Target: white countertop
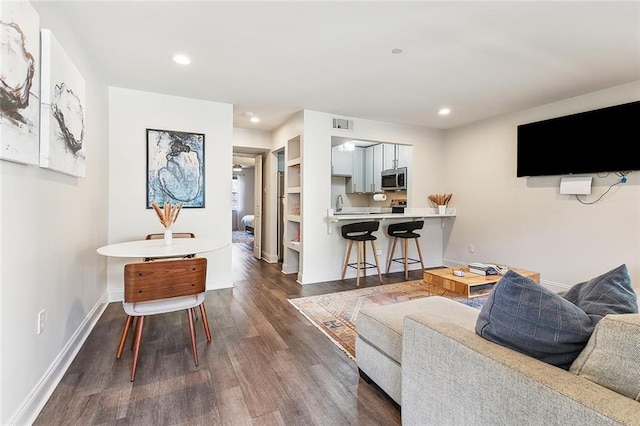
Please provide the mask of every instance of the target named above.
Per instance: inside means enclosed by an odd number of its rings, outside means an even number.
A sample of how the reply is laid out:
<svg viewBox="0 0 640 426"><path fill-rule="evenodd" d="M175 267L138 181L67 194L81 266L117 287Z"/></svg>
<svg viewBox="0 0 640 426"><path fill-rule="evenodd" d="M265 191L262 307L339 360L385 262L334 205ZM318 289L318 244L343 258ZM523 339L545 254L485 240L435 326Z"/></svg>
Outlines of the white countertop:
<svg viewBox="0 0 640 426"><path fill-rule="evenodd" d="M454 208L447 208L446 214L438 214L437 208L405 208L404 213L393 213L389 212L390 208L362 207L363 208L352 207L348 208L344 208L341 212L337 212L333 209L327 209L327 217L330 222L336 222L341 220L366 219L392 219L396 218L400 219L405 218L440 218L455 217L456 213Z"/></svg>

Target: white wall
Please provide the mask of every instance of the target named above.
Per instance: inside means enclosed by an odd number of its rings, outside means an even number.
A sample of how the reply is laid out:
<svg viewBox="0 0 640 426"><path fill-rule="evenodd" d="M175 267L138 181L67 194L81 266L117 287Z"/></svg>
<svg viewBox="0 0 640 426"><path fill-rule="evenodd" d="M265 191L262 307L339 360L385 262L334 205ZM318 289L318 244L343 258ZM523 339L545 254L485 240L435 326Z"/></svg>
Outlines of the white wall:
<svg viewBox="0 0 640 426"><path fill-rule="evenodd" d="M149 233L162 232L162 227L152 209L146 209L146 128L172 130L205 134L205 208L182 209L173 231L195 232L197 237L222 239L231 243L231 205L232 105L118 88L109 88L109 243L114 243L140 239ZM231 271L231 248L228 246L220 250L204 254L209 260L208 269L216 272L207 274L207 290L232 286ZM122 279L123 265L132 259L109 258L107 271L109 301L122 300L123 283Z"/></svg>
<svg viewBox="0 0 640 426"><path fill-rule="evenodd" d="M248 148L260 150L271 150L272 145L271 132L264 131L260 130L240 128L233 128L233 148Z"/></svg>
<svg viewBox="0 0 640 426"><path fill-rule="evenodd" d="M108 154L107 87L99 81L97 70L92 69L91 55L85 54L61 16L40 14L41 26L51 30L86 80L86 178L76 178L39 168L0 161L0 233L1 237L0 276L0 387L0 424L29 424L49 396L106 305L106 260L96 253L96 248L106 243L108 202L107 158ZM36 335L38 311L46 310L45 331Z"/></svg>
<svg viewBox="0 0 640 426"><path fill-rule="evenodd" d="M302 276L300 281L304 284L340 279L345 252L342 248L346 246L339 232L338 225L334 224L331 235L327 230L327 209L334 208L335 200L331 200L331 136L345 136L366 140L413 145L413 162L409 165L408 198L408 207L429 207L427 196L432 193L441 192L444 187L442 156L443 152L443 132L419 127L353 118L305 110L302 160L303 180L303 196L302 209L304 216L302 230L303 254L301 264ZM421 245L426 264L433 266L442 264L443 235L451 225L449 221L444 230L440 226L440 218L433 221L426 220ZM332 121L334 117L345 118L354 121L354 131L332 130ZM380 259L383 264L389 247L381 245L376 248L383 250ZM355 271L350 270L347 277L355 276Z"/></svg>
<svg viewBox="0 0 640 426"><path fill-rule="evenodd" d="M445 259L448 264L464 264L471 262L504 263L541 272L541 282L551 288L562 289L599 275L625 262L637 288L640 279L640 172L631 173L626 184L616 186L595 205L583 205L572 196L559 194L560 176L550 177L516 178L516 135L517 125L628 102L640 99L640 81L510 115L498 117L447 132L443 173L444 191L454 193L450 204L457 209L457 217L446 245ZM620 179L615 174L595 176L591 195L580 197L587 201L593 201ZM602 145L591 149L616 149L616 141L602 141ZM476 253L469 253L469 243L474 245Z"/></svg>

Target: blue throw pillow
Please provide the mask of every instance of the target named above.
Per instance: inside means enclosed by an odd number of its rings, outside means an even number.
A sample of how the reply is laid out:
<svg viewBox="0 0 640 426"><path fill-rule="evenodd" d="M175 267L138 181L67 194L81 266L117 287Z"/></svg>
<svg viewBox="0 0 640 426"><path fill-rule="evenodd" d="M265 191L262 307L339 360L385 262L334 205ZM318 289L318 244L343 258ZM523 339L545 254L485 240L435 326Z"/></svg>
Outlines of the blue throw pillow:
<svg viewBox="0 0 640 426"><path fill-rule="evenodd" d="M587 282L579 284L577 289L572 288L563 297L530 279L511 271L507 272L494 287L478 318L475 330L478 335L496 343L567 370L585 346L599 319L608 313L637 313L637 298L633 291L626 267L619 267ZM622 287L614 291L610 287Z"/></svg>
<svg viewBox="0 0 640 426"><path fill-rule="evenodd" d="M607 314L617 314L638 313L637 297L631 284L631 280L626 265L622 264L616 268L602 275L585 282L575 285L565 293L563 295L564 298L582 309L592 320L595 324Z"/></svg>

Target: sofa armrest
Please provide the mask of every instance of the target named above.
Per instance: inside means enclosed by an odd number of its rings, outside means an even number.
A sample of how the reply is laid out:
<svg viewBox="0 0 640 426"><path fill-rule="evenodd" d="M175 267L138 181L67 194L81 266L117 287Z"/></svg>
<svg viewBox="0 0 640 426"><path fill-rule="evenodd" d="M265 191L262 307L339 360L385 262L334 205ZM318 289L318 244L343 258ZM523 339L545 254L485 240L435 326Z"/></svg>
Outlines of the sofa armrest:
<svg viewBox="0 0 640 426"><path fill-rule="evenodd" d="M420 316L409 316L404 320L402 366L402 425L445 424L449 425L500 424L557 424L640 425L640 403L557 367L542 362L484 339L471 331L436 317L425 314Z"/></svg>

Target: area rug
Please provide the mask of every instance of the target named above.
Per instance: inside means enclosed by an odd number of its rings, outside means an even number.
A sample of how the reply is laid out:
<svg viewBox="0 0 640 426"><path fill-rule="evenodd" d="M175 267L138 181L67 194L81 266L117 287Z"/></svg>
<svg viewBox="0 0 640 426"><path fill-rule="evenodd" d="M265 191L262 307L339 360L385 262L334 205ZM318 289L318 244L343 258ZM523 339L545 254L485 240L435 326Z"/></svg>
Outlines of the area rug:
<svg viewBox="0 0 640 426"><path fill-rule="evenodd" d="M321 295L290 299L289 302L317 328L346 353L351 358L355 361L356 320L359 312L363 307L384 305L437 295L421 280L420 280L345 291ZM469 299L462 297L452 297L452 299L480 310L488 296Z"/></svg>
<svg viewBox="0 0 640 426"><path fill-rule="evenodd" d="M234 230L233 232L232 230L232 243L253 243L254 239L254 235L245 231L238 230Z"/></svg>

